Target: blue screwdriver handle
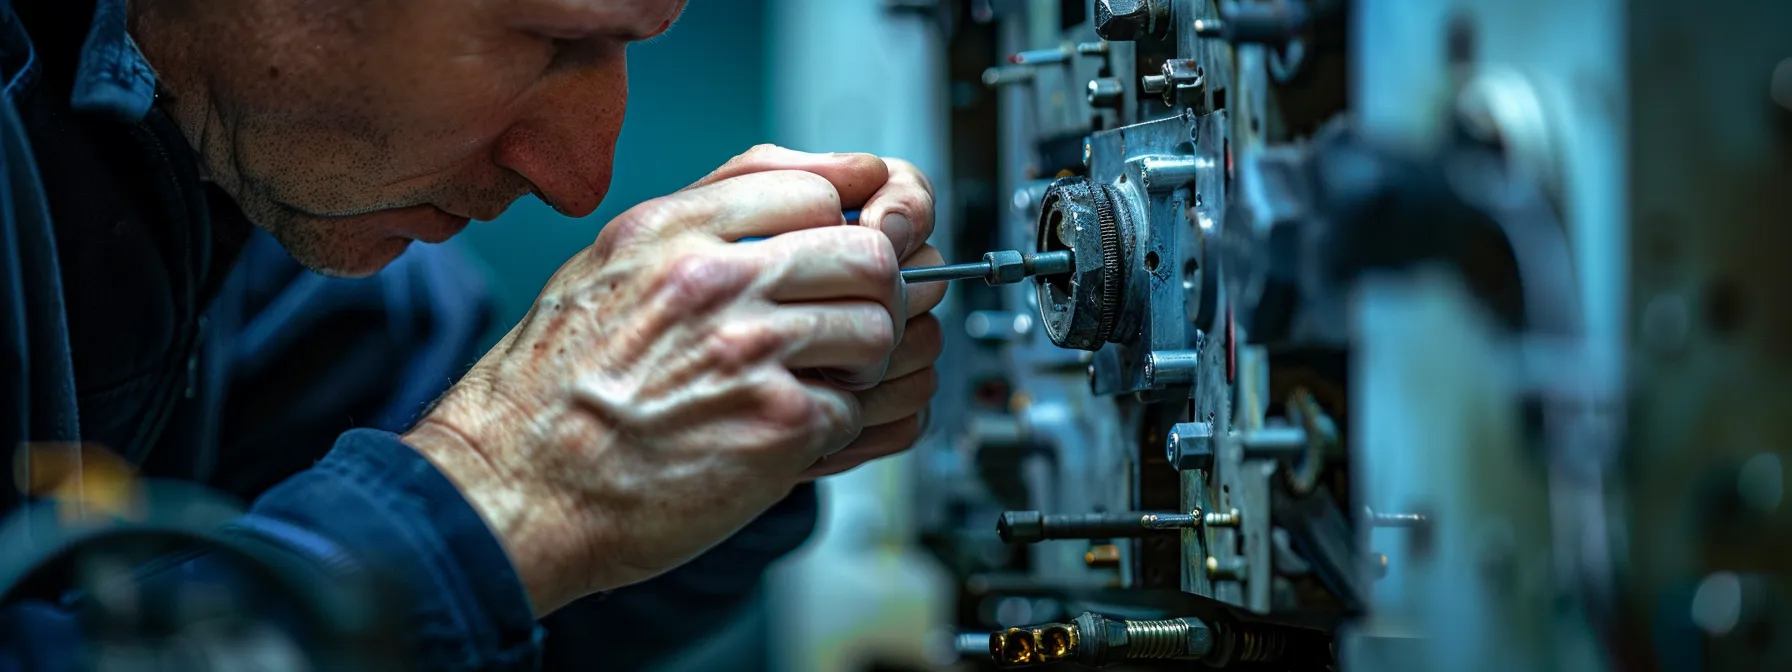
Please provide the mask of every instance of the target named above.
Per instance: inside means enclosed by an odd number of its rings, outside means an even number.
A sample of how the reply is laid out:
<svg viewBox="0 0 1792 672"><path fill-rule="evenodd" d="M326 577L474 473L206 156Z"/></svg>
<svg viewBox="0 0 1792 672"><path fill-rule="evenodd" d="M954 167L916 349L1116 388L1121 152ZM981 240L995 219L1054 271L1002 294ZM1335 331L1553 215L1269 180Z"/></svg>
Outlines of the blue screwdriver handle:
<svg viewBox="0 0 1792 672"><path fill-rule="evenodd" d="M842 213L845 220L848 224L857 224L860 218L860 210L855 209L851 210L847 210ZM763 236L742 238L737 242L753 242L767 239L769 237Z"/></svg>

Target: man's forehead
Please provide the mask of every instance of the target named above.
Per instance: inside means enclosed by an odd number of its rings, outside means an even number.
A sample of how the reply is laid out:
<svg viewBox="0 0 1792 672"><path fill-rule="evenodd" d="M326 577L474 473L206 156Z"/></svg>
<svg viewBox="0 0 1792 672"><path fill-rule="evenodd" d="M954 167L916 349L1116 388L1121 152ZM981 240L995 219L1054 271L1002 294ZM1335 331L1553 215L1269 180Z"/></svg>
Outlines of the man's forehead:
<svg viewBox="0 0 1792 672"><path fill-rule="evenodd" d="M531 28L557 33L563 31L568 33L614 35L642 39L664 32L683 10L687 0L508 0L502 4L509 6L514 19Z"/></svg>

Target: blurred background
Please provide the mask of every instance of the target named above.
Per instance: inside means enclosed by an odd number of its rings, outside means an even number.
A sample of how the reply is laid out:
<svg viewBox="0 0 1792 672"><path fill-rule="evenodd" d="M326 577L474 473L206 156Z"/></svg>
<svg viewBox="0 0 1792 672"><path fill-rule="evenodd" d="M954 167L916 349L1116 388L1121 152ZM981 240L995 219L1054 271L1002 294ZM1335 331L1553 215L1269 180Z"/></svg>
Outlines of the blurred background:
<svg viewBox="0 0 1792 672"><path fill-rule="evenodd" d="M769 141L772 129L768 123L767 0L700 0L692 4L671 31L651 41L631 46L629 53L631 89L626 121L617 148L616 168L608 197L593 215L577 220L559 215L532 197L521 200L497 221L476 224L458 237L488 267L500 305L497 325L485 341L488 346L524 314L547 279L574 252L589 244L607 221L636 204L680 189L755 144Z"/></svg>

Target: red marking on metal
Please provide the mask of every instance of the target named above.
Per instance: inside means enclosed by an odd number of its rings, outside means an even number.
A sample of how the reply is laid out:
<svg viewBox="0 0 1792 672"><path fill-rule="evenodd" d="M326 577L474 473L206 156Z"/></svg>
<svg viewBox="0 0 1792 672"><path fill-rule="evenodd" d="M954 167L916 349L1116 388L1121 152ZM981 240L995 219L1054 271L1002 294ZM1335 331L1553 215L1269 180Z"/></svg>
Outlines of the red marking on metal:
<svg viewBox="0 0 1792 672"><path fill-rule="evenodd" d="M1235 327L1232 308L1228 306L1226 316L1226 332L1227 380L1229 384L1235 382L1236 372L1236 354Z"/></svg>

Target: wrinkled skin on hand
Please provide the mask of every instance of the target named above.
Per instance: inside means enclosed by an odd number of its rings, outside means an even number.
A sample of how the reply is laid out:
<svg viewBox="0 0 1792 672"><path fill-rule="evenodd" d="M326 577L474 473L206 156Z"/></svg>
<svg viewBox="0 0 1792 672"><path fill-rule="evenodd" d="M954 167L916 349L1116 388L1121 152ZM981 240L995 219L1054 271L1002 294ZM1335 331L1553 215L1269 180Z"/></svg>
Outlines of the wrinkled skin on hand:
<svg viewBox="0 0 1792 672"><path fill-rule="evenodd" d="M689 560L736 532L807 479L833 474L910 447L922 431L922 412L936 387L933 366L942 345L939 323L927 313L943 298L944 285L903 286L898 268L942 261L926 240L933 222L932 186L908 163L865 155L813 155L760 146L678 193L641 204L609 223L594 244L567 262L549 282L529 314L405 438L454 479L503 541L541 614L583 595L647 579ZM862 226L845 226L842 209L862 208ZM776 237L744 245L732 241L757 235Z"/></svg>

